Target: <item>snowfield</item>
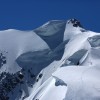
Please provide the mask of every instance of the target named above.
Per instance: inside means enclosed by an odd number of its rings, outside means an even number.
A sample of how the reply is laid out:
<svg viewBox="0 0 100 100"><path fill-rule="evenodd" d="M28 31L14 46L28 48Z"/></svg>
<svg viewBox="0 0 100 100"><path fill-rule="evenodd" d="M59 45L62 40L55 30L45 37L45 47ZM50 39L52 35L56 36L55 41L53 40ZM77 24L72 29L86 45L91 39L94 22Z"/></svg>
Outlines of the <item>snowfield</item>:
<svg viewBox="0 0 100 100"><path fill-rule="evenodd" d="M100 100L100 33L93 32L85 29L83 27L79 21L75 19L71 19L67 21L61 20L54 20L50 21L38 28L33 30L34 31L22 31L11 29L3 31L0 31L0 100Z"/></svg>

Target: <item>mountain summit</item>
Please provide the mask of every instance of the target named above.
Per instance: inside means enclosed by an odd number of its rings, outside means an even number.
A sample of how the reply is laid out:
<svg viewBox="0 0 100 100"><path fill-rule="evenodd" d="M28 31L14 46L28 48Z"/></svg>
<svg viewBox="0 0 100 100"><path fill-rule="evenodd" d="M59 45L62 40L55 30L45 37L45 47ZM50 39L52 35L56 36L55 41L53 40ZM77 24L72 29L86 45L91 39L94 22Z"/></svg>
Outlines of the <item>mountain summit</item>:
<svg viewBox="0 0 100 100"><path fill-rule="evenodd" d="M77 19L74 18L69 20L68 19L67 24L71 24L75 27L83 27L81 24Z"/></svg>
<svg viewBox="0 0 100 100"><path fill-rule="evenodd" d="M31 31L21 31L12 29L3 31L0 31L0 100L84 100L100 100L100 33L98 33L90 31L86 31L82 26L78 20L74 19L71 19L67 21L61 20L54 20L50 21L43 25Z"/></svg>

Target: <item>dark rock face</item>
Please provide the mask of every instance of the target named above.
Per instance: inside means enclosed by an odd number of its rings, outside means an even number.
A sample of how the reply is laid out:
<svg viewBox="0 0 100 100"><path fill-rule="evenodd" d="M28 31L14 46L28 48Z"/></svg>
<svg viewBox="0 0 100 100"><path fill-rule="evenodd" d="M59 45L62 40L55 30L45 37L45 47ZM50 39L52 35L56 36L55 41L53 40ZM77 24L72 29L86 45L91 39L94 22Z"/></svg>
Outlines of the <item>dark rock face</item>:
<svg viewBox="0 0 100 100"><path fill-rule="evenodd" d="M5 63L6 65L7 60L6 62L6 57L3 52L0 51L0 69Z"/></svg>
<svg viewBox="0 0 100 100"><path fill-rule="evenodd" d="M80 22L76 19L70 19L70 21L69 19L67 23L69 23L67 24L72 23L74 27L83 27Z"/></svg>
<svg viewBox="0 0 100 100"><path fill-rule="evenodd" d="M9 98L8 93L13 91L14 88L21 82L23 77L25 77L19 72L18 72L15 74L11 74L6 72L2 72L0 75L0 100L9 100Z"/></svg>

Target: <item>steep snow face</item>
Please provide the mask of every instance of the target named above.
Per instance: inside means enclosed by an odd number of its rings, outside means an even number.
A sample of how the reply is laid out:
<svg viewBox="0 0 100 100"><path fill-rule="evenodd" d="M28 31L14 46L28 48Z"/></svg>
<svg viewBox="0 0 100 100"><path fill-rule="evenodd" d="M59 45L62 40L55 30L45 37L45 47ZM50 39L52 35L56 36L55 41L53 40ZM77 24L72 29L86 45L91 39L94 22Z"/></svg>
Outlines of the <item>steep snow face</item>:
<svg viewBox="0 0 100 100"><path fill-rule="evenodd" d="M68 40L78 34L82 33L86 31L83 27L82 29L82 26L78 20L74 19L71 19L67 21L65 30L64 35L64 39L63 37L64 42L66 40Z"/></svg>
<svg viewBox="0 0 100 100"><path fill-rule="evenodd" d="M100 87L99 82L100 84L99 64L100 66L99 59L100 61L99 52L99 35L100 37L99 33L97 33L89 31L84 30L80 25L75 25L73 24L78 22L69 22L66 24L66 28L64 33L65 39L62 41L67 41L64 46L64 53L62 59L56 62L51 63L50 65L43 69L42 73L43 73L42 81L39 82L43 85L39 85L39 88L35 91L26 99L24 100L55 100L56 97L56 100L83 100L81 99L88 100L99 100L100 98L99 89ZM63 47L59 45L54 51L58 51L59 50L59 46L61 47Z"/></svg>
<svg viewBox="0 0 100 100"><path fill-rule="evenodd" d="M95 36L88 38L88 40L91 45L91 47L99 47L100 45L100 35L95 35Z"/></svg>
<svg viewBox="0 0 100 100"><path fill-rule="evenodd" d="M79 50L83 49L87 50L91 47L87 40L89 36L94 35L94 34L86 32L82 33L76 35L72 38L70 40L68 43L68 44L65 45L65 49L64 53L63 58L67 58L66 59L72 55Z"/></svg>
<svg viewBox="0 0 100 100"><path fill-rule="evenodd" d="M37 34L44 36L50 36L55 34L64 29L65 29L66 21L58 20L53 20L51 21L50 21L46 23L40 27L34 30ZM62 34L63 34L63 33L62 32Z"/></svg>
<svg viewBox="0 0 100 100"><path fill-rule="evenodd" d="M34 94L30 96L31 97L27 99L30 100L55 100L56 97L56 100L72 100L70 99L77 100L99 100L100 98L99 89L100 91L100 78L99 80L100 74L98 69L94 67L84 66L66 66L61 68L60 68L54 73L53 74L51 78L49 79L42 85L38 89Z"/></svg>
<svg viewBox="0 0 100 100"><path fill-rule="evenodd" d="M66 21L54 20L48 22L47 23L40 27L34 30L34 33L35 31L37 35L38 34L50 47L52 49L56 48L59 44L63 42L63 37L65 29Z"/></svg>
<svg viewBox="0 0 100 100"><path fill-rule="evenodd" d="M100 69L99 64L100 66L100 61L99 63L100 57L100 47L98 48L92 48L90 49L86 58L82 64L83 65L88 66L92 66L90 67L94 66L98 68L99 69Z"/></svg>
<svg viewBox="0 0 100 100"><path fill-rule="evenodd" d="M80 49L82 50L79 50L76 52L65 61L65 64L69 64L68 65L70 64L73 65L79 65L80 63L80 59L86 54L88 50L84 49ZM68 63L69 62L71 63ZM64 64L64 66L65 66L65 65Z"/></svg>
<svg viewBox="0 0 100 100"><path fill-rule="evenodd" d="M3 67L2 65L2 70L5 70L9 72L13 72L14 73L16 71L20 70L20 69L15 61L18 56L26 52L31 51L40 51L45 49L49 49L48 45L41 39L38 35L31 31L32 32L27 32L15 30L7 30L3 31L0 31L0 52L4 55L6 56L2 58L5 58L6 60L6 65L5 63ZM5 66L7 67L4 67Z"/></svg>
<svg viewBox="0 0 100 100"><path fill-rule="evenodd" d="M98 69L94 67L82 66L76 67L78 66L70 66L66 67L66 66L63 68L61 68L52 75L57 77L58 77L58 78L63 80L67 85L66 89L67 88L68 88L65 94L65 97L62 98L65 100L72 100L70 99L77 100L99 100L100 98L99 90L100 88L100 74ZM58 98L57 100L62 100ZM56 95L58 95L57 93Z"/></svg>
<svg viewBox="0 0 100 100"><path fill-rule="evenodd" d="M50 21L42 26L38 28L33 31L26 31L28 32L23 31L13 30L13 29L2 31L0 33L0 74L0 85L1 83L0 90L0 100L7 100L5 99L12 100L100 100L100 66L99 68L100 62L99 64L100 56L100 42L99 44L100 39L100 35L94 32L88 31L85 30L80 23L80 22L75 19L71 19L66 22L67 21L62 21L56 20ZM9 73L6 72L11 72Z"/></svg>

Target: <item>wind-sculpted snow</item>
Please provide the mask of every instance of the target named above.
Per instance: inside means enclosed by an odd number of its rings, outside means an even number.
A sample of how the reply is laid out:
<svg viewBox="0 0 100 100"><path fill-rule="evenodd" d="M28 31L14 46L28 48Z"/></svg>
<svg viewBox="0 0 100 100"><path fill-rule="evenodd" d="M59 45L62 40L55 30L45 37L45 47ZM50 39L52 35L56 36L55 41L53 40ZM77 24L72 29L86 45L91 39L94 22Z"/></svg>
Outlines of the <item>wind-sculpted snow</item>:
<svg viewBox="0 0 100 100"><path fill-rule="evenodd" d="M100 98L100 91L99 93L100 85L100 78L99 80L100 74L98 69L94 67L82 66L76 67L78 66L67 66L69 67L64 67L59 69L58 71L53 74L55 76L61 79L66 83L67 83L68 90L67 90L65 95L67 95L64 98L64 100L72 100L70 99L75 100L99 100ZM59 100L59 99L60 98L56 99Z"/></svg>
<svg viewBox="0 0 100 100"><path fill-rule="evenodd" d="M43 50L45 51L41 51L29 52L23 54L18 57L17 60L16 60L19 65L20 66L26 70L27 70L31 69L32 73L35 73L33 74L38 75L41 70L51 63L54 59L55 58L48 53L51 51L47 50Z"/></svg>
<svg viewBox="0 0 100 100"><path fill-rule="evenodd" d="M60 20L62 21L58 20L54 20L50 21L38 28L34 30L37 34L44 36L51 36L55 34L58 34L60 30L61 31L64 32L65 27L66 23L66 21ZM64 34L62 33L61 33L59 34Z"/></svg>
<svg viewBox="0 0 100 100"><path fill-rule="evenodd" d="M79 65L80 63L81 58L86 54L87 50L83 49L80 50L76 52L66 60L63 66L68 65Z"/></svg>
<svg viewBox="0 0 100 100"><path fill-rule="evenodd" d="M56 48L59 44L63 42L63 38L66 24L66 21L58 21L60 20L56 21L58 20L54 20L52 21L51 21L40 27L34 30L34 32L35 32L48 44L51 49L52 49Z"/></svg>
<svg viewBox="0 0 100 100"><path fill-rule="evenodd" d="M100 54L99 51L100 53L100 48L91 48L88 53L87 57L86 58L82 64L82 65L89 66L96 66L94 67L100 68L99 66L100 64L100 60L99 62L100 58Z"/></svg>
<svg viewBox="0 0 100 100"><path fill-rule="evenodd" d="M92 37L87 38L89 39L88 40L91 45L91 47L100 47L100 35L96 35Z"/></svg>
<svg viewBox="0 0 100 100"><path fill-rule="evenodd" d="M35 51L47 49L50 49L46 43L37 35L33 32L31 31L27 32L15 30L6 30L4 31L0 31L0 52L1 50L0 54L2 51L4 55L5 53L6 57L6 64L4 65L5 67L2 66L2 70L4 71L5 69L8 73L9 72L13 73L19 71L20 69L20 68L15 61L17 57L26 52L31 51ZM6 53L3 52L8 52Z"/></svg>
<svg viewBox="0 0 100 100"><path fill-rule="evenodd" d="M52 77L54 77L56 81L55 82L55 86L61 86L59 85L64 86L62 85L67 86L67 84L62 80L55 76Z"/></svg>
<svg viewBox="0 0 100 100"><path fill-rule="evenodd" d="M67 21L59 20L54 20L50 21L38 28L33 30L34 31L22 31L11 29L3 31L0 31L0 100L100 100L100 34L95 32L85 30L79 21L75 19L71 19Z"/></svg>

